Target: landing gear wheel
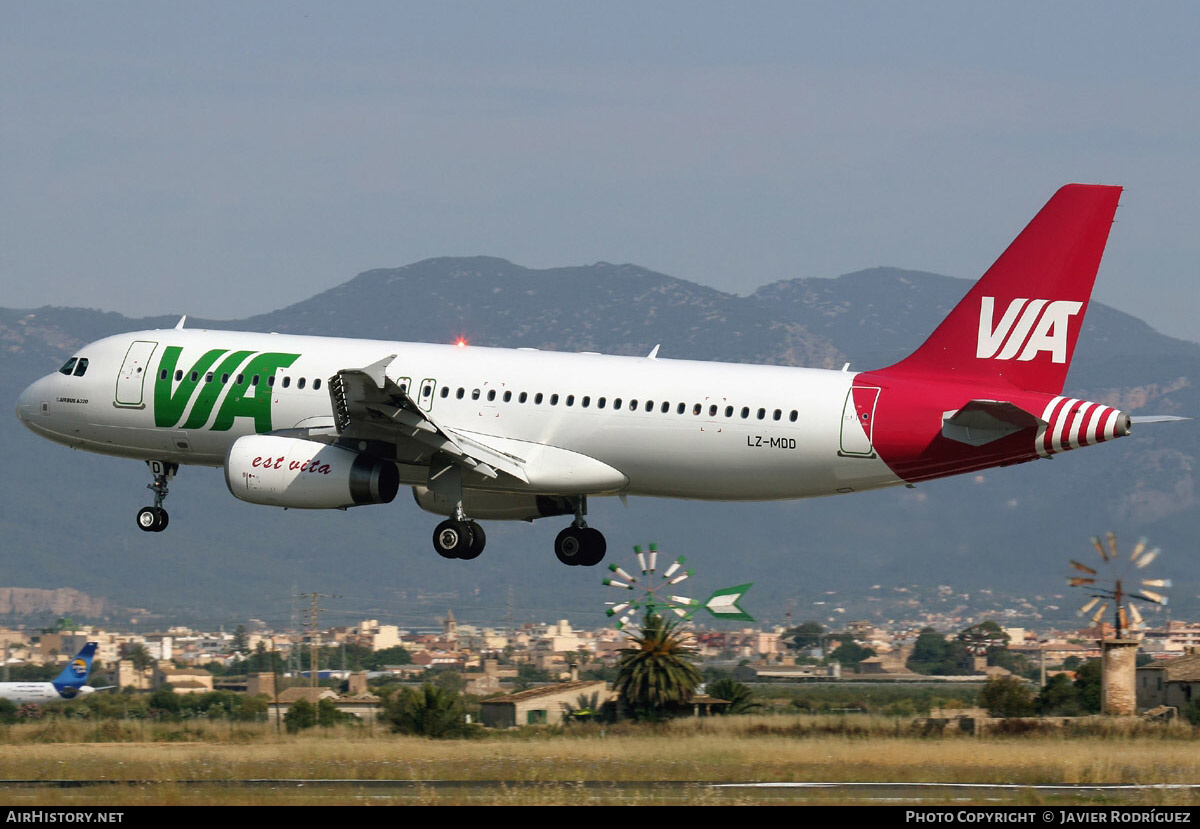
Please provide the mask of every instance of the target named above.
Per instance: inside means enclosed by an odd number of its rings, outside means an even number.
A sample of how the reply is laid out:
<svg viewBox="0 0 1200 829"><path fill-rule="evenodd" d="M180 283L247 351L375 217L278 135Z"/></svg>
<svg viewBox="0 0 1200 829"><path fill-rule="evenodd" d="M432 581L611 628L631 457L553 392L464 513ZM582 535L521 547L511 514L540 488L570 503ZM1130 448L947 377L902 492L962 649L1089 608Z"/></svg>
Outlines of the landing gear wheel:
<svg viewBox="0 0 1200 829"><path fill-rule="evenodd" d="M144 507L137 513L137 524L140 529L147 532L160 532L165 529L169 521L169 517L165 510L159 507Z"/></svg>
<svg viewBox="0 0 1200 829"><path fill-rule="evenodd" d="M468 551L472 544L472 535L469 522L450 519L438 524L433 534L433 545L438 554L445 558L451 559L462 558L464 553Z"/></svg>
<svg viewBox="0 0 1200 829"><path fill-rule="evenodd" d="M601 532L593 528L585 528L581 531L584 535L585 543L585 554L579 563L583 566L595 566L603 560L606 552L606 540Z"/></svg>
<svg viewBox="0 0 1200 829"><path fill-rule="evenodd" d="M606 552L606 540L599 531L588 527L577 527L572 525L560 532L555 541L555 553L560 562L572 566L595 566L601 562Z"/></svg>
<svg viewBox="0 0 1200 829"><path fill-rule="evenodd" d="M469 529L471 537L471 542L467 548L458 555L459 559L470 560L476 558L482 553L486 544L486 535L482 527L474 521L465 522Z"/></svg>

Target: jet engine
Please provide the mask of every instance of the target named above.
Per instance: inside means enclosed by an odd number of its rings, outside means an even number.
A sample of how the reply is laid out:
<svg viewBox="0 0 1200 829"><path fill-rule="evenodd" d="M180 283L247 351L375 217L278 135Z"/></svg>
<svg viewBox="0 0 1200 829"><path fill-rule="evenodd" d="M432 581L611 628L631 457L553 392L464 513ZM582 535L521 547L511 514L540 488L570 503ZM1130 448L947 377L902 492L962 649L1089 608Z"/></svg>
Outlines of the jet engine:
<svg viewBox="0 0 1200 829"><path fill-rule="evenodd" d="M344 508L358 505L388 503L394 499L399 489L399 475L393 462L367 456L341 447L303 439L268 435L244 436L233 443L226 457L225 476L228 488L235 497L252 503L289 508L318 509Z"/></svg>
<svg viewBox="0 0 1200 829"><path fill-rule="evenodd" d="M574 514L574 508L570 499L560 496L488 492L476 490L463 490L463 511L473 519L512 520L524 520L531 521L538 518ZM417 504L424 510L439 515L454 516L455 504L424 486L413 486L413 494Z"/></svg>

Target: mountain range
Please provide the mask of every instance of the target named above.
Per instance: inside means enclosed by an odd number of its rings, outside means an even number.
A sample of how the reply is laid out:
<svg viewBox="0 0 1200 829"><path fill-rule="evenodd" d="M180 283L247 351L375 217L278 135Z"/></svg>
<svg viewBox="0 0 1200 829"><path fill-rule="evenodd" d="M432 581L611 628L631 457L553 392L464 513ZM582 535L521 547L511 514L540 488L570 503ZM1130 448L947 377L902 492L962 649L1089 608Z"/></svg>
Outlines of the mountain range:
<svg viewBox="0 0 1200 829"><path fill-rule="evenodd" d="M550 542L565 520L548 518L533 525L490 522L487 553L474 562L442 560L428 541L436 519L402 496L390 505L320 513L254 507L231 498L218 470L184 468L170 487L171 528L163 534L141 533L132 516L148 499L149 476L140 463L77 452L40 440L11 417L1 426L7 473L0 477L1 586L75 589L102 603L108 620L160 625L169 620L235 624L255 617L276 625L294 620L297 593L327 593L328 625L379 617L407 626L424 625L450 608L461 621L570 619L577 624L603 624L605 602L622 598L600 584L604 568L566 568L555 561ZM589 520L609 537L609 562L630 565L633 545L656 541L668 555L686 555L697 597L730 584L756 583L744 604L761 621L820 618L897 619L911 603L911 589L952 585L951 596L1008 594L1065 625L1082 599L1065 588L1069 560L1094 556L1088 537L1114 529L1127 550L1140 534L1164 548L1153 575L1174 579L1173 612L1196 615L1200 578L1193 547L1199 512L1195 472L1200 443L1195 422L1144 426L1122 441L1012 468L846 498L767 504L716 504L654 499L593 499ZM461 336L476 345L642 354L659 344L662 357L866 369L888 365L914 349L968 290L968 280L880 267L831 279L786 279L740 297L631 265L607 264L534 270L492 257L430 259L399 268L371 270L316 296L262 315L243 317L232 300L227 320L188 319L187 326L451 343ZM1191 381L1200 363L1200 345L1164 336L1126 313L1092 302L1067 383L1067 393L1144 414L1200 414L1200 393ZM0 310L0 397L14 402L23 386L58 367L80 345L113 333L174 326L179 317L128 318L116 313L64 307ZM908 591L906 603L887 599L889 591Z"/></svg>

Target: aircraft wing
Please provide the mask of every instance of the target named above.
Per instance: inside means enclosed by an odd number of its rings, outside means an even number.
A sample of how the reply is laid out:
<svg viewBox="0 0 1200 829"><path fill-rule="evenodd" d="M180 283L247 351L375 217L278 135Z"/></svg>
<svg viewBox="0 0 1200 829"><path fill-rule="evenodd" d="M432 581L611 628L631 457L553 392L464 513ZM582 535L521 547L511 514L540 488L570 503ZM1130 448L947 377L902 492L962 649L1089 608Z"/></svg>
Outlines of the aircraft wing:
<svg viewBox="0 0 1200 829"><path fill-rule="evenodd" d="M434 453L441 453L465 471L473 471L495 480L502 473L529 484L524 458L487 444L477 438L444 428L427 412L419 407L409 392L386 375L386 369L397 355L392 354L364 368L340 370L328 383L334 414L334 425L339 439L384 441L396 445L397 461L417 463L427 462Z"/></svg>

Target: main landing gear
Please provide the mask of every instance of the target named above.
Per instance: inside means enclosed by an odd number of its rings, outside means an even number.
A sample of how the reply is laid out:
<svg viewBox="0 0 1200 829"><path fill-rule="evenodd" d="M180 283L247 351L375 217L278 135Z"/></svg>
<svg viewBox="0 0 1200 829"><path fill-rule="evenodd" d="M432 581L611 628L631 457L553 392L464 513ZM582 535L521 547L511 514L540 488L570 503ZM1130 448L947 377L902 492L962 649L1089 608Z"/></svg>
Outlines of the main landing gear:
<svg viewBox="0 0 1200 829"><path fill-rule="evenodd" d="M433 535L434 548L443 558L471 560L478 557L482 552L486 543L486 534L479 524L463 517L449 519L438 524Z"/></svg>
<svg viewBox="0 0 1200 829"><path fill-rule="evenodd" d="M154 492L154 505L141 508L137 514L137 525L143 532L161 532L168 526L169 517L162 505L168 493L168 480L175 475L178 469L178 464L161 461L147 461L154 481L146 486Z"/></svg>
<svg viewBox="0 0 1200 829"><path fill-rule="evenodd" d="M606 540L598 530L588 527L584 517L586 513L586 496L581 496L575 500L575 519L571 525L559 533L554 542L555 553L559 561L570 566L595 566L603 560L606 552Z"/></svg>

